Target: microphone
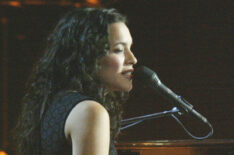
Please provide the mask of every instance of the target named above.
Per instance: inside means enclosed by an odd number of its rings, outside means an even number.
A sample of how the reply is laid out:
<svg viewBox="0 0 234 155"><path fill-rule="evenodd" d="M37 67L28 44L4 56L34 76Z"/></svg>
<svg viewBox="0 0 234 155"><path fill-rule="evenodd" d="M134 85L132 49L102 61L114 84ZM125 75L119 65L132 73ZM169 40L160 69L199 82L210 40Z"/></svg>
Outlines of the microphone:
<svg viewBox="0 0 234 155"><path fill-rule="evenodd" d="M207 119L195 110L194 111L193 106L180 96L176 94L162 83L156 73L150 69L144 66L141 66L137 68L136 69L134 72L134 77L135 79L140 81L151 88L155 90L161 95L165 98L171 101L175 104L180 105L178 106L182 107L185 112L193 114L196 117L201 120L205 123L209 123Z"/></svg>

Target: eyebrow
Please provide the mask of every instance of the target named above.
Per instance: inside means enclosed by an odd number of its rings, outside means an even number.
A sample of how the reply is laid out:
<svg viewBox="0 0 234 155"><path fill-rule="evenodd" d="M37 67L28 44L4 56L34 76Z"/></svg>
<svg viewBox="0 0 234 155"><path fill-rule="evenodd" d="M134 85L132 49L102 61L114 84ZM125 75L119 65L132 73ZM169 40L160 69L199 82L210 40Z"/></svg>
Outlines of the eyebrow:
<svg viewBox="0 0 234 155"><path fill-rule="evenodd" d="M124 42L118 42L116 43L112 46L116 46L120 44L126 46L128 44ZM133 43L132 41L131 45L131 47Z"/></svg>

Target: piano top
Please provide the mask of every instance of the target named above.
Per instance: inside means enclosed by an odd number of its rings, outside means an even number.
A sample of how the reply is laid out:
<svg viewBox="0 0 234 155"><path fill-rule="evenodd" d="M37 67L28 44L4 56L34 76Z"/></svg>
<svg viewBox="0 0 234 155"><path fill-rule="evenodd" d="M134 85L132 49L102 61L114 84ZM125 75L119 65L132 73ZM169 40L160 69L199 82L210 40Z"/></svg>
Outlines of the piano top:
<svg viewBox="0 0 234 155"><path fill-rule="evenodd" d="M223 147L221 146L233 147L234 149L234 139L213 139L199 140L187 139L185 140L161 140L143 141L135 141L123 142L119 142L116 146L117 148L126 147L197 147L195 146L199 147L206 146L204 147L214 146L218 146Z"/></svg>

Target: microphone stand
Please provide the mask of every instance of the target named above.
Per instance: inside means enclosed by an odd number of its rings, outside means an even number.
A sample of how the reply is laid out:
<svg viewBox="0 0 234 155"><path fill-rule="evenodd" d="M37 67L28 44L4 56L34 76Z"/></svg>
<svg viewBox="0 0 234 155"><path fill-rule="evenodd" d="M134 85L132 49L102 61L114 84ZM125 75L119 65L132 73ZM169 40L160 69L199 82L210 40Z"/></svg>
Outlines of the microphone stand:
<svg viewBox="0 0 234 155"><path fill-rule="evenodd" d="M161 117L167 116L171 116L180 124L187 134L193 138L198 140L202 140L207 138L211 136L213 133L213 128L211 124L207 121L206 123L210 128L211 129L209 133L205 136L201 137L195 136L187 130L185 126L183 124L174 114L178 113L177 114L181 115L184 113L181 113L179 109L177 107L173 107L171 110L150 114L145 115L131 118L125 119L121 121L121 126L120 130L123 130L130 127L140 123L144 121L144 120L148 120Z"/></svg>
<svg viewBox="0 0 234 155"><path fill-rule="evenodd" d="M134 117L122 120L121 122L121 126L120 130L122 130L128 128L137 124L145 120L149 120L152 119L166 116L170 116L176 113L180 114L181 116L181 114L178 108L177 107L173 107L171 110L167 111L160 112L151 114L144 115L142 116Z"/></svg>

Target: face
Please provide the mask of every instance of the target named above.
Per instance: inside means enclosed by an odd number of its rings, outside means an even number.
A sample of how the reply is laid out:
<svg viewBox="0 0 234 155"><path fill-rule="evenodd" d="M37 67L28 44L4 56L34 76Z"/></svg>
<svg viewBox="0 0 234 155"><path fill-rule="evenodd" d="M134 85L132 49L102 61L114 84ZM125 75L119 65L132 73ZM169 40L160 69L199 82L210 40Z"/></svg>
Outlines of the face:
<svg viewBox="0 0 234 155"><path fill-rule="evenodd" d="M132 38L128 28L127 27L124 23L120 22L116 23L114 23L109 25L108 30L109 35L110 53L107 55L102 57L100 60L101 69L99 73L100 80L105 84L109 91L124 91L129 92L132 88L132 74L134 70L133 67L137 62L137 60L131 50L132 42Z"/></svg>

